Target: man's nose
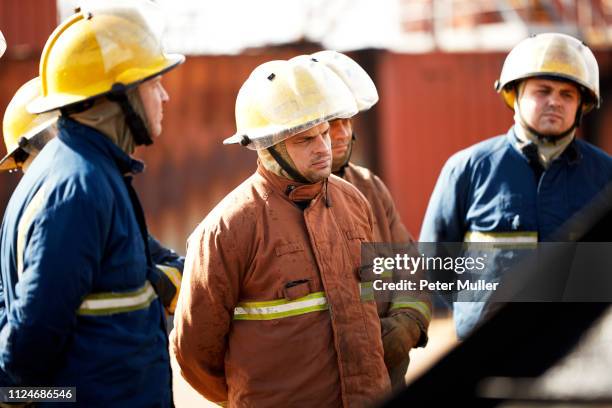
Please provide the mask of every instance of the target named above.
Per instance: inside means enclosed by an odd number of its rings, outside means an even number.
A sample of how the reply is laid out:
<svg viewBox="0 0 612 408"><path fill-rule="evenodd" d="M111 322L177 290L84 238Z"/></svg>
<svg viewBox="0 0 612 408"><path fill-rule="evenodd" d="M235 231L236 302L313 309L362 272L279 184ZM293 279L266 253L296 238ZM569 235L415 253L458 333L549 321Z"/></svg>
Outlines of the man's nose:
<svg viewBox="0 0 612 408"><path fill-rule="evenodd" d="M163 86L163 85L160 84L160 90L161 98L162 102L167 102L170 100L169 95Z"/></svg>
<svg viewBox="0 0 612 408"><path fill-rule="evenodd" d="M324 134L319 134L316 138L314 142L314 153L319 154L329 154L331 151L331 144L328 132Z"/></svg>
<svg viewBox="0 0 612 408"><path fill-rule="evenodd" d="M345 138L349 136L350 136L349 131L349 126L344 123L342 123L342 125L340 127L341 131L341 135Z"/></svg>
<svg viewBox="0 0 612 408"><path fill-rule="evenodd" d="M550 94L548 100L548 104L551 106L557 107L561 105L561 102L562 98L560 94L555 92L554 92Z"/></svg>

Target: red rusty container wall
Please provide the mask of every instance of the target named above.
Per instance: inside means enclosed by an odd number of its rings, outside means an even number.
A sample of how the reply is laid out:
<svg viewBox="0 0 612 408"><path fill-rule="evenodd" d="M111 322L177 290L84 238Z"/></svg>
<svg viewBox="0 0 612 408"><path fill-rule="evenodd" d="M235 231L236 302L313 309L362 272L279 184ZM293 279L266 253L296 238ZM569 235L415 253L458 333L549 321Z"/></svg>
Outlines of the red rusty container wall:
<svg viewBox="0 0 612 408"><path fill-rule="evenodd" d="M0 0L0 29L3 33L7 41L7 54L5 57L21 59L31 56L40 57L40 54L49 35L57 25L57 15L56 0Z"/></svg>
<svg viewBox="0 0 612 408"><path fill-rule="evenodd" d="M590 136L589 140L603 149L610 154L612 154L612 49L607 50L602 50L595 52L596 57L599 65L600 77L600 85L603 102L600 110L594 111L585 117L585 122L583 127L587 131L586 133Z"/></svg>
<svg viewBox="0 0 612 408"><path fill-rule="evenodd" d="M379 159L382 175L393 195L403 220L410 232L417 238L429 197L442 166L451 154L478 141L494 135L506 132L512 122L512 112L502 102L493 89L493 83L498 76L504 59L503 54L435 54L413 55L387 53L383 55L379 64L378 81L381 98L379 105L380 141Z"/></svg>

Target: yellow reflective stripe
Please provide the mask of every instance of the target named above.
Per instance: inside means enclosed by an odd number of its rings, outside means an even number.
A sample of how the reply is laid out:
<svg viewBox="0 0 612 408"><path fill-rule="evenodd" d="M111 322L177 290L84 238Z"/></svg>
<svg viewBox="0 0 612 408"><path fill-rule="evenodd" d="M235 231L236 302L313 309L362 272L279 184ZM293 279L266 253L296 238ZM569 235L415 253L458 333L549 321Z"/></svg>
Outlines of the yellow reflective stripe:
<svg viewBox="0 0 612 408"><path fill-rule="evenodd" d="M45 197L47 188L47 184L44 184L35 194L27 206L18 224L17 241L17 268L18 280L23 272L23 260L25 249L26 234L32 223L35 217L41 210L45 202Z"/></svg>
<svg viewBox="0 0 612 408"><path fill-rule="evenodd" d="M76 312L80 315L109 315L128 312L147 308L157 296L154 289L148 280L143 287L135 291L116 293L118 292L97 293L86 296L80 307Z"/></svg>
<svg viewBox="0 0 612 408"><path fill-rule="evenodd" d="M428 304L419 300L415 298L406 296L401 296L403 297L398 297L393 300L390 310L405 308L413 309L417 311L423 315L428 321L431 320L432 313L430 308Z"/></svg>
<svg viewBox="0 0 612 408"><path fill-rule="evenodd" d="M180 290L182 276L180 271L176 268L171 266L166 265L156 264L157 268L163 271L164 274L169 278L176 289L176 292L168 308L171 313L175 310L178 297Z"/></svg>
<svg viewBox="0 0 612 408"><path fill-rule="evenodd" d="M163 271L166 276L170 279L173 284L177 289L180 288L181 284L181 275L180 271L176 268L171 266L166 265L156 264L157 268Z"/></svg>
<svg viewBox="0 0 612 408"><path fill-rule="evenodd" d="M359 283L360 293L360 297L362 302L365 302L374 300L374 293L373 282L361 282Z"/></svg>
<svg viewBox="0 0 612 408"><path fill-rule="evenodd" d="M464 242L483 243L519 244L530 244L538 242L538 233L536 232L525 231L513 232L492 232L470 231L465 234Z"/></svg>
<svg viewBox="0 0 612 408"><path fill-rule="evenodd" d="M270 301L254 302L242 302L237 305L234 310L234 320L270 320L305 314L319 311L328 310L328 304L324 292L316 292L292 301L284 299Z"/></svg>

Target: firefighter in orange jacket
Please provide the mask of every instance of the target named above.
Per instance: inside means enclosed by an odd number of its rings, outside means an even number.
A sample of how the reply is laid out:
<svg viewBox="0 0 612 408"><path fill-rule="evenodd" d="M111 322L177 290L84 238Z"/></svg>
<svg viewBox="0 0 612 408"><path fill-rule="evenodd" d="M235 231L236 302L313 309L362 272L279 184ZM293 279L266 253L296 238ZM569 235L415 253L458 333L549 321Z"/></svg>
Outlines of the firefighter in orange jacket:
<svg viewBox="0 0 612 408"><path fill-rule="evenodd" d="M384 363L379 321L374 301L362 300L359 271L361 242L372 240L373 219L369 204L354 186L330 174L332 161L328 120L356 114L356 106L349 90L331 71L318 62L309 59L295 62L271 61L256 68L241 88L236 101L237 133L224 143L239 143L258 152L258 170L219 203L189 238L183 289L179 298L171 344L183 375L192 386L208 399L231 406L369 407L391 389Z"/></svg>
<svg viewBox="0 0 612 408"><path fill-rule="evenodd" d="M372 208L374 217L374 241L384 243L410 244L410 250L414 253L413 238L402 223L389 191L380 178L368 169L350 162L355 137L351 118L338 118L330 122L330 134L332 145L333 158L332 169L333 173L354 185L367 199ZM394 390L405 386L405 376L409 362L409 350L414 347L424 347L427 342L427 331L431 317L432 304L427 293L412 291L408 293L397 293L392 302L381 300L377 301L378 311L381 321L385 360ZM349 57L334 51L321 51L310 56L324 64L340 77L352 92L360 113L369 109L379 100L375 84L365 70Z"/></svg>

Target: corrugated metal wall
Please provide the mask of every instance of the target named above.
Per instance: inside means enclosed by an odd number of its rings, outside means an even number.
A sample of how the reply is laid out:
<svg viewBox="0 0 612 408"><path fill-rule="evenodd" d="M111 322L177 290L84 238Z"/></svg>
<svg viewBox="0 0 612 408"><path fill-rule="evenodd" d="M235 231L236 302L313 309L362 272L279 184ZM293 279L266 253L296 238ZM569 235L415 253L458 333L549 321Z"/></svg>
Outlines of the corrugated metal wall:
<svg viewBox="0 0 612 408"><path fill-rule="evenodd" d="M418 237L421 222L435 181L443 164L451 154L477 141L506 131L511 124L512 112L501 103L498 96L493 90L493 83L499 74L504 58L501 54L440 54L419 55L387 54L382 57L379 68L378 78L383 97L380 103L381 161L381 172L395 199L405 224L414 236Z"/></svg>
<svg viewBox="0 0 612 408"><path fill-rule="evenodd" d="M7 53L8 57L23 59L33 56L39 57L43 47L49 35L57 24L57 17L56 0L0 0L0 29L3 33L7 41L8 46Z"/></svg>

